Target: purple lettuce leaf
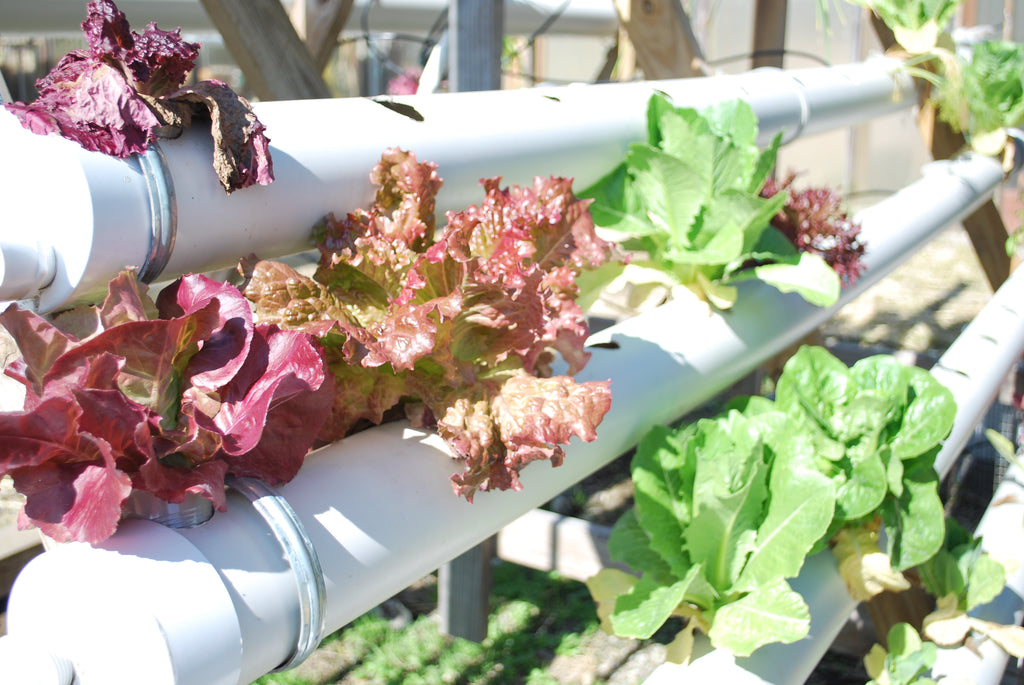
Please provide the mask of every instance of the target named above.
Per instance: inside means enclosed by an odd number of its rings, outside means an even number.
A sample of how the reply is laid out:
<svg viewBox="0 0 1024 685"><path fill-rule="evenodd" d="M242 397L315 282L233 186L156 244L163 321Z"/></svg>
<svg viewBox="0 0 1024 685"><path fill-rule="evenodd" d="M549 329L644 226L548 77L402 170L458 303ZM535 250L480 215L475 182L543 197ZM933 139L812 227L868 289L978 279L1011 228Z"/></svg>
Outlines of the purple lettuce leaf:
<svg viewBox="0 0 1024 685"><path fill-rule="evenodd" d="M130 478L116 466L114 450L110 442L83 429L81 424L97 423L95 415L90 417L68 394L42 398L35 410L26 413L8 412L0 414L0 435L6 448L2 462L3 472L12 475L16 489L27 497L23 519L38 526L44 533L60 541L75 539L94 541L105 539L113 532L120 514L120 505L130 491ZM135 450L134 434L123 430L123 422L109 416L105 422L111 430L111 439ZM88 503L79 501L79 496L91 499ZM146 419L143 412L137 418Z"/></svg>
<svg viewBox="0 0 1024 685"><path fill-rule="evenodd" d="M38 98L31 103L11 102L4 105L28 129L37 134L55 133L74 141L86 149L122 158L144 152L165 127L179 128L188 125L195 115L212 118L215 148L214 167L227 193L254 184L269 184L274 178L265 127L255 117L248 102L235 94L223 82L203 81L187 88L182 87L197 58L199 45L182 40L180 29L165 32L150 23L141 35L131 30L126 17L111 0L91 0L82 27L88 48L70 52L60 59L52 71L37 81Z"/></svg>
<svg viewBox="0 0 1024 685"><path fill-rule="evenodd" d="M132 489L148 491L169 502L180 502L189 492L208 497L219 510L226 506L223 479L230 473L259 477L276 484L294 477L333 404L333 379L324 370L321 346L306 333L253 324L248 304L236 288L199 276L186 276L167 287L153 303L130 272L113 280L106 300L91 319L102 322L99 331L80 341L42 318L12 305L0 317L26 359L6 372L27 385L25 410L0 413L0 439L5 445L0 472L12 474L16 487L28 497L21 522L36 525L54 539L99 542L114 532L121 506Z"/></svg>
<svg viewBox="0 0 1024 685"><path fill-rule="evenodd" d="M43 392L43 378L56 360L69 349L73 341L44 319L33 312L22 309L12 303L0 316L0 323L18 343L21 356L19 363L8 365L5 371L7 375L22 381L29 389L30 394L40 396Z"/></svg>
<svg viewBox="0 0 1024 685"><path fill-rule="evenodd" d="M179 110L179 114L184 115L186 124L197 116L210 118L214 149L213 167L223 188L228 192L254 185L268 185L274 180L273 167L265 126L255 116L248 101L237 94L227 85L219 81L209 80L176 90L165 99L171 103L186 105L187 109Z"/></svg>
<svg viewBox="0 0 1024 685"><path fill-rule="evenodd" d="M795 174L791 174L780 182L769 178L761 192L762 197L771 197L780 192L788 193L784 208L771 221L772 225L786 236L799 251L818 255L838 274L844 286L852 286L859 278L864 268L862 261L867 247L860 237L861 226L855 221L851 220L842 206L842 199L836 190L826 187L793 188Z"/></svg>
<svg viewBox="0 0 1024 685"><path fill-rule="evenodd" d="M204 390L211 391L231 380L239 371L248 356L253 334L253 323L251 311L247 301L234 286L220 283L201 275L186 275L167 286L158 296L156 305L160 318L167 319L195 313L216 299L218 305L219 327L205 335L202 349L189 360L186 372L192 385Z"/></svg>
<svg viewBox="0 0 1024 685"><path fill-rule="evenodd" d="M157 318L158 313L154 304L148 295L148 286L125 271L114 278L108 285L108 294L99 309L92 307L83 307L79 309L98 313L100 323L102 328L110 328L122 323L133 321L143 321ZM80 339L88 336L76 336Z"/></svg>

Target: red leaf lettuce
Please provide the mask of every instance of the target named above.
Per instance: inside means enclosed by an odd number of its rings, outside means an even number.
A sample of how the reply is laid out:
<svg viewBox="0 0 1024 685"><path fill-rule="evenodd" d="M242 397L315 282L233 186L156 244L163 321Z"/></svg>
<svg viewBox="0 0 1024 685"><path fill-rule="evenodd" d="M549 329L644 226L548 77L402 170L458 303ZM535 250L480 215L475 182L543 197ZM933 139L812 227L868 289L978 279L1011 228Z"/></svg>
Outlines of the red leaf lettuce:
<svg viewBox="0 0 1024 685"><path fill-rule="evenodd" d="M254 325L249 305L236 288L196 275L182 277L162 291L154 304L133 274L127 271L112 281L103 306L83 308L53 323L13 304L0 315L0 322L17 342L23 357L4 371L27 387L24 411L0 413L0 438L5 446L0 462L0 473L12 475L15 487L27 497L21 523L34 524L53 539L98 542L114 533L123 503L133 489L147 491L169 502L181 502L188 493L198 493L224 509L224 479L227 474L255 476L275 485L293 478L329 412L334 394L333 379L324 369L321 346L308 335L269 324Z"/></svg>
<svg viewBox="0 0 1024 685"><path fill-rule="evenodd" d="M466 461L465 472L453 476L455 492L471 500L477 490L521 488L517 473L528 462L547 458L557 466L572 435L590 441L611 402L609 382L577 383L569 376L550 377L555 353L560 353L574 375L590 358L582 348L589 331L576 301L575 275L606 261L613 247L596 236L586 203L574 198L568 178L535 179L533 187L501 189L499 179L484 180L485 197L481 205L447 214L448 224L435 238L434 199L442 183L432 163L419 163L413 154L391 148L370 175L378 188L373 206L338 219L329 214L315 232L322 259L312 279L271 260L242 265L249 284L244 289L259 319L319 336L338 387L333 411L319 438L334 441L359 428L380 422L398 409L419 427L435 427L457 458Z"/></svg>
<svg viewBox="0 0 1024 685"><path fill-rule="evenodd" d="M142 34L130 30L126 17L110 0L92 0L88 6L88 15L82 26L88 48L66 53L50 73L36 82L39 97L31 104L16 102L5 105L21 122L24 127L38 134L58 133L87 149L122 158L145 151L166 126L176 130L189 125L193 117L211 117L215 148L214 166L223 187L229 192L255 184L268 185L274 178L265 127L255 117L248 102L217 81L203 81L187 88L180 87L194 67L200 45L182 40L180 29L167 33L151 22Z"/></svg>
<svg viewBox="0 0 1024 685"><path fill-rule="evenodd" d="M858 238L861 230L859 223L851 220L843 209L840 195L833 189L825 187L810 187L798 190L793 187L794 174L790 174L787 178L780 182L773 178L768 179L761 192L762 197L771 197L781 192L787 192L787 200L782 209L773 217L771 224L788 238L798 250L818 255L837 273L845 286L851 286L858 280L864 268L862 261L867 246Z"/></svg>

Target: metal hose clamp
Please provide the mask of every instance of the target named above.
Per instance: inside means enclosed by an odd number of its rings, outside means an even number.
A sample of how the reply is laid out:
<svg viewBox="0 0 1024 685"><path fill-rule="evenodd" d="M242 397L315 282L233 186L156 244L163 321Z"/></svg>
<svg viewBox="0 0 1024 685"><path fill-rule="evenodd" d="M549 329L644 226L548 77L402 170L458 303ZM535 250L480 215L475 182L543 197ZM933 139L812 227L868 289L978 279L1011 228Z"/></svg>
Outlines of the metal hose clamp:
<svg viewBox="0 0 1024 685"><path fill-rule="evenodd" d="M146 151L136 156L146 183L149 199L151 223L150 247L144 262L139 268L139 278L142 282L150 283L158 277L167 265L175 243L177 224L176 198L172 178L162 151L156 141L152 141Z"/></svg>
<svg viewBox="0 0 1024 685"><path fill-rule="evenodd" d="M255 511L261 515L280 544L296 579L298 587L300 620L298 637L294 651L287 660L271 672L276 672L294 668L307 659L316 648L323 637L326 608L326 589L322 569L316 552L299 518L286 499L270 486L255 478L231 476L226 480L226 484L251 502Z"/></svg>

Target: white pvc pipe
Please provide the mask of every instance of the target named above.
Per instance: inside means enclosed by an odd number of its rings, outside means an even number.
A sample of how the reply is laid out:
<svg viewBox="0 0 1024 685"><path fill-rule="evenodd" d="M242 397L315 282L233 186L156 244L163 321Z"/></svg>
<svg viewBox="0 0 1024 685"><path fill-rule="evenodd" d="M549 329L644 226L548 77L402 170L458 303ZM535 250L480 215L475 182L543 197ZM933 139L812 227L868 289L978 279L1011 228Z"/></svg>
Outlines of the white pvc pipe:
<svg viewBox="0 0 1024 685"><path fill-rule="evenodd" d="M85 17L85 3L80 0L48 0L36 3L8 0L0 4L0 30L5 35L81 35L80 25ZM361 14L367 3L371 2L369 27L372 32L400 32L424 36L435 21L447 9L448 0L355 0L345 30L351 32L361 31ZM168 30L181 27L185 33L211 33L216 31L199 0L120 0L116 3L135 27L140 28L150 22L156 22L161 29ZM547 31L552 34L574 34L613 37L619 25L611 0L573 0ZM561 0L505 0L505 33L511 35L529 35L563 4Z"/></svg>
<svg viewBox="0 0 1024 685"><path fill-rule="evenodd" d="M992 601L970 612L970 616L1004 625L1019 626L1024 616L1024 474L1017 467L1011 467L994 494L990 504L980 522L975 534L983 537L982 548L999 559L1016 565L1002 593ZM964 647L941 651L933 669L934 676L960 676L977 685L996 685L1001 682L1009 657L1007 653L991 640L980 639L970 648Z"/></svg>
<svg viewBox="0 0 1024 685"><path fill-rule="evenodd" d="M480 493L472 506L452 495L447 477L456 469L439 438L396 423L366 431L312 453L295 479L280 489L305 526L323 567L327 598L325 627L329 631L340 627L631 448L651 426L675 420L823 322L832 312L756 283L744 283L734 311L716 316L680 300L607 329L594 339L613 345L593 349L593 358L577 380L611 380L614 401L594 443L569 445L564 465L554 470L538 463L523 471L523 492ZM135 537L154 525L129 521L112 539L95 549L81 544L64 545L29 564L14 585L8 609L9 633L38 641L74 660L82 685L146 682L155 683L246 683L286 660L298 635L298 594L293 576L263 521L232 491L228 511L196 529L159 533L182 540L180 554L195 574L188 584L180 582L177 563L148 563L146 555L169 553L136 547ZM908 243L919 246L965 214L992 191L1002 176L997 162L983 157L942 165L951 173L933 174L879 205L863 219L863 230L871 248L868 274L845 298L852 298L909 256ZM104 646L74 647L79 631L100 633L94 619L100 600L116 587L121 596L140 596L142 581L121 582L126 575L144 579L149 591L160 595L104 605ZM147 624L144 615L164 629L156 644L136 647L152 665L144 670L121 652L122 644L136 645ZM177 646L182 639L199 640L209 649L197 653ZM211 677L198 677L200 656L210 661ZM75 568L76 583L67 583L67 568ZM129 612L122 625L117 613Z"/></svg>
<svg viewBox="0 0 1024 685"><path fill-rule="evenodd" d="M502 175L506 183L530 183L536 174L574 177L579 190L616 166L631 143L646 138L645 111L654 90L666 92L681 106L703 107L718 101L739 98L749 101L761 119L762 143L783 129L787 140L847 125L910 106L916 101L910 77L891 75L898 62L877 60L858 64L792 71L760 70L737 76L507 91L412 96L396 99L417 109L424 121L417 121L363 98L263 103L255 107L270 136L276 179L271 185L225 194L214 177L209 133L194 128L178 139L161 142L177 229L162 278L229 267L250 253L269 258L308 249L312 226L330 211L341 215L372 201L368 173L387 147L399 146L437 164L445 183L437 202L440 212L481 201L480 178ZM0 190L6 218L0 229L0 244L20 243L27 232L40 241L40 260L55 260L55 280L36 294L44 277L34 275L41 269L1 270L0 301L36 297L41 312L103 297L107 282L125 265L141 265L150 253L150 189L155 182L141 171L137 160L121 161L81 150L75 143L54 137L44 138L23 130L6 111L0 113L0 138L5 162L0 168Z"/></svg>

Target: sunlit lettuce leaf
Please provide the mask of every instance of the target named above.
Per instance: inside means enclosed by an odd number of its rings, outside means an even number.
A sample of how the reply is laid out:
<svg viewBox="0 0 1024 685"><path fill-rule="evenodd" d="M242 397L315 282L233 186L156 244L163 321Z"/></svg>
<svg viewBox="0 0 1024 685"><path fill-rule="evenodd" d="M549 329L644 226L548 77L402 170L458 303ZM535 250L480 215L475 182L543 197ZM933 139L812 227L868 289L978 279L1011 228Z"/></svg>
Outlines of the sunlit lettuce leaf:
<svg viewBox="0 0 1024 685"><path fill-rule="evenodd" d="M592 210L597 225L623 234L623 246L638 253L637 258L666 273L676 286L683 286L716 308L727 309L735 300L736 292L729 283L750 278L759 279L788 292L796 292L816 304L832 304L838 295L838 276L812 260L801 260L790 242L767 244L759 240L788 199L786 194L762 195L761 191L774 165L780 138L778 134L764 151L757 148L758 121L750 105L740 100L719 102L701 111L676 107L662 94L654 94L648 104L648 141L631 145L623 162L581 194L594 200ZM763 280L757 269L776 264L784 268L765 270ZM810 271L805 276L791 271Z"/></svg>
<svg viewBox="0 0 1024 685"><path fill-rule="evenodd" d="M200 276L185 276L167 287L154 304L130 271L111 281L108 298L96 311L97 331L81 341L33 313L12 304L0 317L24 358L5 372L27 386L24 411L0 413L0 434L5 445L0 472L10 474L27 501L19 521L37 526L55 540L101 541L113 533L120 517L121 505L133 489L147 491L166 501L181 502L189 492L202 495L224 509L224 477L230 473L255 476L274 484L294 477L330 409L334 386L324 372L320 346L308 334L253 325L248 306L238 289Z"/></svg>
<svg viewBox="0 0 1024 685"><path fill-rule="evenodd" d="M887 590L900 591L909 589L910 583L900 572L893 569L888 555L879 548L878 531L875 526L866 525L857 527L848 526L839 530L833 538L832 553L836 559L840 574L852 598L857 601L865 601Z"/></svg>
<svg viewBox="0 0 1024 685"><path fill-rule="evenodd" d="M590 355L583 348L589 331L578 303L576 278L582 271L600 267L614 254L613 246L597 236L585 202L574 197L569 178L536 178L532 186L501 188L500 179L485 179L482 203L447 215L447 224L438 231L434 217L435 197L442 184L434 164L418 162L412 153L391 148L369 175L378 188L373 205L340 218L329 214L313 233L322 258L312 279L276 262L262 261L242 265L248 280L245 290L260 321L309 332L321 341L338 389L332 412L319 437L330 442L393 414L404 414L417 426L437 429L463 468L452 477L455 492L469 499L479 490L520 488L519 470L538 458L561 464L565 446L574 436L589 442L611 403L608 382L577 383L570 377L584 367ZM552 377L551 364L558 355L566 362L568 375Z"/></svg>

